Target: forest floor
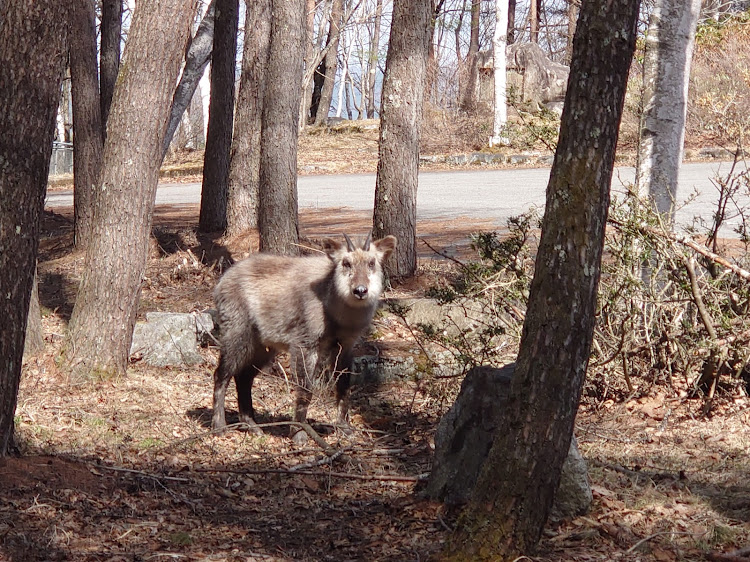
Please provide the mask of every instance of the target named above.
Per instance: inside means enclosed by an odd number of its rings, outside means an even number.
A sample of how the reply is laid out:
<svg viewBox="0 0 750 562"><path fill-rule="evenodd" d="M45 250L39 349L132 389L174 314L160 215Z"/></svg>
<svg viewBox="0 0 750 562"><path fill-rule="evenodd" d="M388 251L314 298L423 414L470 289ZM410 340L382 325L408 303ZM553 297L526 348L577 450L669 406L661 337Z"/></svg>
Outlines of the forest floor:
<svg viewBox="0 0 750 562"><path fill-rule="evenodd" d="M83 265L83 255L72 251L72 208L45 214L39 266L40 293L46 341L45 352L24 362L16 419L21 457L0 460L0 561L224 561L425 560L435 556L449 536L457 514L419 495L431 465L436 424L457 393L460 379L402 380L354 388L352 413L353 435L333 431L334 407L330 393L317 393L308 416L327 443L327 453L314 441L297 448L286 435L293 397L285 380L277 376L257 377L254 394L261 421L269 424L263 437L233 430L216 436L210 430L212 375L219 355L215 348L200 349L205 363L191 368L155 368L134 360L122 380L79 381L62 374L56 363ZM678 388L655 388L649 396L617 403L582 404L575 428L580 450L589 463L594 502L590 514L548 526L533 561L605 561L750 560L735 550L750 546L750 402L745 393L721 396L711 416L701 415L701 401L685 399ZM156 310L190 312L212 307L211 292L225 263L257 249L257 234L232 239L196 234L198 207L157 207L154 219L154 237L142 293L140 314ZM313 239L338 231L365 232L372 217L345 209L301 210L300 225L303 236ZM450 248L451 255L470 256L469 235L490 225L467 218L457 222L420 222L417 234L436 248ZM416 296L451 269L451 262L436 254L421 244L419 276L404 285L396 286L387 296ZM379 315L366 345L383 353L416 346L408 330L391 315ZM234 388L229 387L228 421L237 420Z"/></svg>

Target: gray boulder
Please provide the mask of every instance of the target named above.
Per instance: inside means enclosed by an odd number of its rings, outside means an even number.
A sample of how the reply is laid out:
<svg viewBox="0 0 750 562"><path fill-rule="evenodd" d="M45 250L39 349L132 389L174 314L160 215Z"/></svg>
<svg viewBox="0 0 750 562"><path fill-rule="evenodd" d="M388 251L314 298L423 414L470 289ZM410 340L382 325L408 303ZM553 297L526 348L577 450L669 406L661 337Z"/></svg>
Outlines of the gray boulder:
<svg viewBox="0 0 750 562"><path fill-rule="evenodd" d="M206 328L210 332L213 325L209 314L203 313L198 315L187 313L153 312L146 314L146 322L137 323L134 330L130 353L131 357L136 357L151 365L160 367L171 366L188 366L202 363L204 358L197 352L198 334L198 325L205 334Z"/></svg>
<svg viewBox="0 0 750 562"><path fill-rule="evenodd" d="M497 431L502 431L497 422L497 412L501 411L508 398L515 364L510 364L500 369L483 366L472 369L465 377L457 400L439 422L435 437L435 458L426 493L429 497L440 500L449 505L461 505L467 502L479 475L481 467L487 457ZM587 513L593 498L587 476L586 462L581 457L574 438L562 470L561 480L550 516L554 521Z"/></svg>

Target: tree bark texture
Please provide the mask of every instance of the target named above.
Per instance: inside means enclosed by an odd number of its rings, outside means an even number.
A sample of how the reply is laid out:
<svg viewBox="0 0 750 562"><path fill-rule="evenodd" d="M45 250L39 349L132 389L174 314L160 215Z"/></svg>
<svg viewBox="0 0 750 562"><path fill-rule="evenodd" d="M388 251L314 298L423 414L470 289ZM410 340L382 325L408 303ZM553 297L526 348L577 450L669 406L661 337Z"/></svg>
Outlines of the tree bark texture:
<svg viewBox="0 0 750 562"><path fill-rule="evenodd" d="M558 145L547 191L546 208L517 364L504 417L504 431L497 435L469 502L458 521L444 557L449 560L512 560L532 552L541 536L568 451L589 356L595 318L595 308L616 143L631 60L634 50L640 0L594 0L582 3Z"/></svg>
<svg viewBox="0 0 750 562"><path fill-rule="evenodd" d="M373 221L373 235L375 239L391 234L399 238L399 244L385 268L389 275L400 277L413 275L417 265L416 240L416 201L417 195L420 133L426 74L428 43L431 36L431 0L412 2L404 0L394 0L393 15L383 88L379 142L379 158L377 172Z"/></svg>
<svg viewBox="0 0 750 562"><path fill-rule="evenodd" d="M234 109L235 73L239 11L239 0L216 0L216 10L213 55L211 69L211 91L209 109L209 118L205 149L199 223L199 230L204 232L223 231L227 224L227 203L230 151L231 147Z"/></svg>
<svg viewBox="0 0 750 562"><path fill-rule="evenodd" d="M0 456L6 456L13 447L14 417L21 371L28 311L36 266L40 223L43 207L61 85L67 57L67 4L60 0L15 0L4 5L0 25L0 132L0 185L0 316L3 326L0 332L0 448Z"/></svg>
<svg viewBox="0 0 750 562"><path fill-rule="evenodd" d="M665 216L670 224L673 220L677 193L679 169L682 161L690 68L694 41L701 4L700 0L658 0L651 15L646 41L646 49L644 65L643 108L640 134L636 180L639 195L645 198L650 197L657 211Z"/></svg>
<svg viewBox="0 0 750 562"><path fill-rule="evenodd" d="M316 0L305 0L305 28L304 51L304 69L302 87L302 92L299 121L299 126L302 130L308 123L312 101L313 91L313 80L314 74L310 71L318 65L315 49L315 30Z"/></svg>
<svg viewBox="0 0 750 562"><path fill-rule="evenodd" d="M112 104L104 150L99 193L96 198L93 231L84 266L84 271L64 347L64 356L72 373L81 377L121 375L125 373L145 265L164 137L170 105L193 13L193 0L140 0L135 10Z"/></svg>
<svg viewBox="0 0 750 562"><path fill-rule="evenodd" d="M236 235L258 225L260 150L263 104L270 38L271 16L271 0L247 0L246 5L246 31L243 48L242 67L230 158L227 211L227 234Z"/></svg>
<svg viewBox="0 0 750 562"><path fill-rule="evenodd" d="M186 51L185 62L179 82L173 96L167 130L164 139L162 153L162 160L167 153L170 145L184 113L191 103L200 81L211 58L213 49L216 0L212 0L207 9Z"/></svg>
<svg viewBox="0 0 750 562"><path fill-rule="evenodd" d="M480 0L472 0L471 9L470 32L470 43L468 52L465 61L466 80L461 102L461 109L464 111L473 111L476 106L476 100L478 92L479 82L478 56L479 50L479 32Z"/></svg>
<svg viewBox="0 0 750 562"><path fill-rule="evenodd" d="M266 81L261 132L259 231L261 251L283 254L294 254L298 253L297 154L298 125L301 90L295 86L302 83L302 56L304 45L304 0L272 0L272 14L267 76L274 78Z"/></svg>
<svg viewBox="0 0 750 562"><path fill-rule="evenodd" d="M106 126L120 63L120 51L122 24L123 0L102 0L100 68L100 87L101 121L106 133Z"/></svg>
<svg viewBox="0 0 750 562"><path fill-rule="evenodd" d="M539 33L541 14L541 0L530 0L530 10L529 14L530 28L530 42L539 44Z"/></svg>
<svg viewBox="0 0 750 562"><path fill-rule="evenodd" d="M507 36L507 44L511 44L515 42L515 29L516 13L516 0L508 0L508 13Z"/></svg>
<svg viewBox="0 0 750 562"><path fill-rule="evenodd" d="M92 227L94 203L93 198L97 190L101 165L104 138L101 117L101 105L97 67L97 54L95 16L95 8L93 0L71 0L70 59L70 67L72 86L72 102L74 133L74 244L77 249L85 249L88 244Z"/></svg>

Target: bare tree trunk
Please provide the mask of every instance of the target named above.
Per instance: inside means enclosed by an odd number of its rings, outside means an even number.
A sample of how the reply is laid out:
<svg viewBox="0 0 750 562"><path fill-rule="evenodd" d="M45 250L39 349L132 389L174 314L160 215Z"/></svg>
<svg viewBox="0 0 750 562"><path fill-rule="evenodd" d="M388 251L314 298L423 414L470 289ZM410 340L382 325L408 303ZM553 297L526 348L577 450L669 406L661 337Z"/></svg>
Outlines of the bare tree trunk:
<svg viewBox="0 0 750 562"><path fill-rule="evenodd" d="M511 44L515 42L515 33L516 11L516 0L508 0L508 16L507 39L507 44Z"/></svg>
<svg viewBox="0 0 750 562"><path fill-rule="evenodd" d="M58 0L15 0L4 5L0 27L0 130L6 132L0 136L0 270L0 316L3 326L0 333L0 457L8 455L14 448L14 421L21 370L27 321L36 265L40 225L60 95L60 87L66 63L68 23L66 2Z"/></svg>
<svg viewBox="0 0 750 562"><path fill-rule="evenodd" d="M330 25L327 43L328 51L325 58L325 76L315 116L315 124L320 125L326 123L332 100L336 74L338 66L338 48L342 22L343 20L343 0L333 0L331 10Z"/></svg>
<svg viewBox="0 0 750 562"><path fill-rule="evenodd" d="M386 269L388 274L398 277L412 276L417 265L416 240L416 203L418 179L419 151L422 112L426 75L427 53L431 32L432 7L430 0L411 2L404 0L394 0L390 38L383 89L379 143L379 156L375 194L373 238L379 238L392 233L398 238L399 244Z"/></svg>
<svg viewBox="0 0 750 562"><path fill-rule="evenodd" d="M383 0L377 0L373 33L368 60L367 73L368 88L367 109L367 117L372 120L375 116L375 89L377 72L379 57L379 44L383 5Z"/></svg>
<svg viewBox="0 0 750 562"><path fill-rule="evenodd" d="M209 119L204 157L203 178L199 222L199 230L204 232L223 231L227 225L227 206L230 150L231 146L234 109L235 73L239 11L239 0L216 0L216 8L214 42L211 72L211 90L209 110Z"/></svg>
<svg viewBox="0 0 750 562"><path fill-rule="evenodd" d="M121 0L102 0L101 33L100 68L100 89L101 121L104 134L106 134L106 127L120 62L120 50L123 6Z"/></svg>
<svg viewBox="0 0 750 562"><path fill-rule="evenodd" d="M480 0L472 0L471 11L470 45L465 62L467 69L467 77L460 106L462 110L467 112L475 110L478 87L478 63L479 41L479 30Z"/></svg>
<svg viewBox="0 0 750 562"><path fill-rule="evenodd" d="M271 17L271 0L246 0L246 32L244 42L242 65L232 147L230 159L228 205L227 214L227 234L236 235L258 225L260 149L263 105L270 39Z"/></svg>
<svg viewBox="0 0 750 562"><path fill-rule="evenodd" d="M550 178L541 236L520 347L508 403L499 425L507 429L496 437L470 499L451 537L445 560L512 560L532 553L540 537L558 486L562 465L568 453L590 351L595 319L596 301L616 144L631 60L634 51L640 0L611 0L607 2L583 2L558 143Z"/></svg>
<svg viewBox="0 0 750 562"><path fill-rule="evenodd" d="M185 57L185 64L178 84L173 96L168 124L164 139L162 150L162 161L167 153L175 133L185 111L192 101L200 81L211 58L213 49L216 0L212 0L187 50Z"/></svg>
<svg viewBox="0 0 750 562"><path fill-rule="evenodd" d="M316 0L305 0L305 17L304 64L304 70L302 86L302 98L300 109L299 124L300 130L306 126L311 115L311 108L313 93L312 81L315 76L309 72L313 66L317 66L315 52L315 24Z"/></svg>
<svg viewBox="0 0 750 562"><path fill-rule="evenodd" d="M579 10L579 0L569 0L568 11L568 27L566 51L565 59L567 64L569 65L572 59L573 43L573 39L575 34Z"/></svg>
<svg viewBox="0 0 750 562"><path fill-rule="evenodd" d="M682 161L690 68L693 47L701 0L658 0L651 15L646 42L644 69L643 113L641 123L636 182L639 196L651 198L658 212L664 214L668 223L673 221L677 193L679 169Z"/></svg>
<svg viewBox="0 0 750 562"><path fill-rule="evenodd" d="M101 193L97 196L92 237L86 256L81 283L64 344L63 355L72 373L81 377L123 375L126 368L146 261L153 209L169 109L193 14L193 0L166 2L158 0L139 0L133 16L123 60L124 71L119 77L110 113L101 174Z"/></svg>
<svg viewBox="0 0 750 562"><path fill-rule="evenodd" d="M101 117L101 104L97 71L97 53L94 4L92 0L71 0L70 60L74 133L74 244L77 249L85 249L89 242L92 226L94 206L94 199L98 186L104 138Z"/></svg>
<svg viewBox="0 0 750 562"><path fill-rule="evenodd" d="M539 32L541 12L541 0L530 0L530 12L529 16L530 24L530 42L535 43L539 43Z"/></svg>
<svg viewBox="0 0 750 562"><path fill-rule="evenodd" d="M259 229L260 250L283 254L297 254L299 240L297 194L297 149L299 109L301 98L301 90L293 85L302 84L302 63L300 59L304 44L304 0L272 0L272 14L267 76L274 78L266 81L263 109L261 141Z"/></svg>

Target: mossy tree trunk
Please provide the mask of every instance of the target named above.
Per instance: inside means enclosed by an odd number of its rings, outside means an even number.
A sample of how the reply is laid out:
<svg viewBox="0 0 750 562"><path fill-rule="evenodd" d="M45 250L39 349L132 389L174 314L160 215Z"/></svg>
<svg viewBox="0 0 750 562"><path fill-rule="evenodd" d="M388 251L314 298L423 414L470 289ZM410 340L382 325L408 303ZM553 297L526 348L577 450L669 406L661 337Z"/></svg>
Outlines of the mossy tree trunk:
<svg viewBox="0 0 750 562"><path fill-rule="evenodd" d="M450 560L513 560L534 550L546 521L570 443L590 351L614 157L629 68L634 48L640 0L593 0L582 4L558 146L549 182L540 243L516 369L504 418L504 431L497 436L467 506L460 517L443 558Z"/></svg>

